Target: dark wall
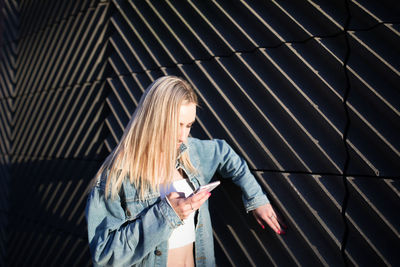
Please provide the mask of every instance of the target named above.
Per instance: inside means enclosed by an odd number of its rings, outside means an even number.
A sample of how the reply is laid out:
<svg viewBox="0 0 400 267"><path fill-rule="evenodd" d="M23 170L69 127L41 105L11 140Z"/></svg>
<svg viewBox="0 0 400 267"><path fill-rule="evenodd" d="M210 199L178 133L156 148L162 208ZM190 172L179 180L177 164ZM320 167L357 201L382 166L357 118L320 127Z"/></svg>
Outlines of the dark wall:
<svg viewBox="0 0 400 267"><path fill-rule="evenodd" d="M201 104L192 136L205 139L225 138L247 161L254 174L289 227L285 236L279 236L269 229L262 230L242 207L239 190L227 180L214 192L210 204L213 222L217 261L219 266L316 265L399 265L400 229L400 183L400 4L394 1L191 1L18 1L6 0L2 3L0 46L0 266L91 266L87 242L84 209L90 181L102 161L117 143L144 89L159 76L172 74L184 77L196 87Z"/></svg>

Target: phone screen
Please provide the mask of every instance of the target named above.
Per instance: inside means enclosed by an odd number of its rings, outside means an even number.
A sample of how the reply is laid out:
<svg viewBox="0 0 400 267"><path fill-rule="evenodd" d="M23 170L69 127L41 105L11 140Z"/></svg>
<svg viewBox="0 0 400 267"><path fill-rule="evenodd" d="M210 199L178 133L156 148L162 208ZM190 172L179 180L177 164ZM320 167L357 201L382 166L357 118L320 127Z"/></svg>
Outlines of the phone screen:
<svg viewBox="0 0 400 267"><path fill-rule="evenodd" d="M196 194L205 190L209 192L210 192L217 187L220 183L220 181L215 181L217 182L213 182L206 185L201 186L193 193Z"/></svg>

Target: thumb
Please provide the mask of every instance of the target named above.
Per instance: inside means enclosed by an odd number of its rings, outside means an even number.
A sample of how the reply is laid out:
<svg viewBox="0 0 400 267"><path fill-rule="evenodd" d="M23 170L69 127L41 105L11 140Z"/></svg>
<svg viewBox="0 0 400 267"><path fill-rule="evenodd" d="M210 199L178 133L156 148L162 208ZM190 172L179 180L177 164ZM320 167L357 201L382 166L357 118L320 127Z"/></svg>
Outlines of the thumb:
<svg viewBox="0 0 400 267"><path fill-rule="evenodd" d="M168 199L175 199L180 198L180 194L177 192L172 192L167 195Z"/></svg>

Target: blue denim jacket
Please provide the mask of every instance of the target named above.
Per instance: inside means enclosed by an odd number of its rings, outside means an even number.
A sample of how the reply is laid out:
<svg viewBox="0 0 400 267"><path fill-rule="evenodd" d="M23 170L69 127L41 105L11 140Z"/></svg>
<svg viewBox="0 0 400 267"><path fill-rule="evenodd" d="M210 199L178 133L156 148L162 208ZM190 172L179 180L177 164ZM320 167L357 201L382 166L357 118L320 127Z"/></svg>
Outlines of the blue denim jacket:
<svg viewBox="0 0 400 267"><path fill-rule="evenodd" d="M104 195L106 175L103 174L98 180L89 195L86 210L86 216L88 227L88 236L90 249L94 266L166 266L168 253L168 239L174 229L183 223L165 199L161 199L159 193L151 191L146 194L144 201L139 200L136 188L126 178L123 187L127 207L122 209L120 197L106 200ZM269 202L266 196L250 171L245 161L237 155L231 147L223 140L201 140L189 137L187 142L190 159L197 171L196 173L190 173L184 169L195 188L208 183L217 171L221 177L232 179L234 183L240 187L243 193L242 199L247 212ZM215 266L213 241L211 221L207 201L200 207L197 219L196 228L195 255L196 266ZM184 145L181 145L181 151L188 148Z"/></svg>

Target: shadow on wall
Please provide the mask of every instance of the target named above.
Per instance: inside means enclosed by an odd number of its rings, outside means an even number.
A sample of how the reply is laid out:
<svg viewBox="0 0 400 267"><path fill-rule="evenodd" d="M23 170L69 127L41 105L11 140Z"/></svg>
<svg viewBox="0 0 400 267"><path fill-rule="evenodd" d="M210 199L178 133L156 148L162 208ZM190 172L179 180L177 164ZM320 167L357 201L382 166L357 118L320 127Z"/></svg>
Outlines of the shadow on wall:
<svg viewBox="0 0 400 267"><path fill-rule="evenodd" d="M13 177L19 178L11 180L10 205L7 247L7 266L91 266L90 255L87 240L86 224L84 212L87 198L87 194L91 179L95 174L101 162L100 161L60 160L35 160L13 164Z"/></svg>

